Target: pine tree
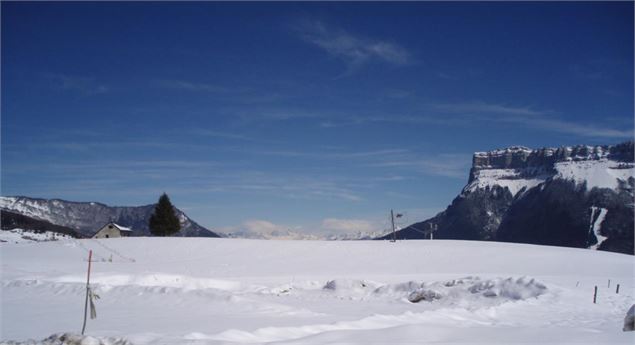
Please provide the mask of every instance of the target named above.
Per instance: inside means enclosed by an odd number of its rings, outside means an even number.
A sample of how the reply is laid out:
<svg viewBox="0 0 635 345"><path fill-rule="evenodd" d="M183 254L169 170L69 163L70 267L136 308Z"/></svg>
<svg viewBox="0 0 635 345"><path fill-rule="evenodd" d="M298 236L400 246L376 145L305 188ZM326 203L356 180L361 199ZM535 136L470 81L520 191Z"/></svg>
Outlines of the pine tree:
<svg viewBox="0 0 635 345"><path fill-rule="evenodd" d="M163 193L161 196L149 221L149 226L152 234L156 236L168 236L180 231L180 223L178 218L175 213L173 205L171 203L167 194Z"/></svg>

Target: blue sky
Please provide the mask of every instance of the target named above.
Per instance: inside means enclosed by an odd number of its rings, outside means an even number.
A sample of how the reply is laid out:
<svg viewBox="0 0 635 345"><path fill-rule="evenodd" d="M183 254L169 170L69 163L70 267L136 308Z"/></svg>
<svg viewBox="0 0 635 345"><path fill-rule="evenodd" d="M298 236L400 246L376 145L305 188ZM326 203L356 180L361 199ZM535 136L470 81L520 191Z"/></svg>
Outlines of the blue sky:
<svg viewBox="0 0 635 345"><path fill-rule="evenodd" d="M166 191L175 204L203 226L224 231L286 229L310 232L343 232L387 229L387 212L392 208L406 213L403 223L422 220L445 208L466 183L473 152L518 145L537 147L582 144L612 144L633 139L633 3L626 3L290 3L2 3L2 194L101 202L113 205L140 205L154 202Z"/></svg>

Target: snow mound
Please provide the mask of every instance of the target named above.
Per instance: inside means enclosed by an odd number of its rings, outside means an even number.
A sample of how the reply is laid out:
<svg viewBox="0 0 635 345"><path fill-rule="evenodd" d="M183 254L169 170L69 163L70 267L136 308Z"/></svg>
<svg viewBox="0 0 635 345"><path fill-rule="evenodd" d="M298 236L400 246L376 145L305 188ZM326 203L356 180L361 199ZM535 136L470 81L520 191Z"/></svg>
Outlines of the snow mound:
<svg viewBox="0 0 635 345"><path fill-rule="evenodd" d="M213 279L209 278L195 277L179 274L152 273L154 274L94 274L91 278L91 283L106 289L119 286L132 286L151 287L172 288L186 290L184 291L193 290L213 289L222 290L236 290L241 286L240 283L234 281ZM82 275L66 275L53 278L51 281L62 283L74 283L83 284L86 278Z"/></svg>
<svg viewBox="0 0 635 345"><path fill-rule="evenodd" d="M505 279L500 278L491 280L477 281L467 289L472 293L478 293L486 297L501 297L513 300L520 300L537 297L546 291L546 286L532 278L523 277L515 279L510 277Z"/></svg>
<svg viewBox="0 0 635 345"><path fill-rule="evenodd" d="M324 286L322 290L331 296L334 296L340 299L356 300L359 301L368 299L368 298L377 287L381 286L381 284L365 280L345 279L336 279L328 281Z"/></svg>
<svg viewBox="0 0 635 345"><path fill-rule="evenodd" d="M363 281L363 280L338 279L336 280L331 280L326 283L324 287L325 290L342 291L360 292L371 291L375 283Z"/></svg>
<svg viewBox="0 0 635 345"><path fill-rule="evenodd" d="M424 301L432 301L438 299L439 299L443 296L440 293L434 290L426 289L418 289L414 291L408 296L408 300L413 303L417 303L423 300Z"/></svg>
<svg viewBox="0 0 635 345"><path fill-rule="evenodd" d="M545 293L547 290L546 286L532 278L524 277L516 278L510 277L508 278L482 279L478 277L465 277L467 278L456 279L443 282L424 282L419 284L412 282L383 286L374 291L375 295L389 295L406 297L408 301L415 303L423 300L428 301L432 301L442 299L448 299L447 303L460 304L464 301L469 300L477 299L481 297L496 298L500 300L500 302L522 300L537 297Z"/></svg>
<svg viewBox="0 0 635 345"><path fill-rule="evenodd" d="M339 298L361 300L407 301L413 303L424 301L432 302L441 299L445 305L464 305L467 301L488 305L528 299L540 296L547 291L547 287L533 278L523 277L511 277L505 278L483 279L479 277L466 277L445 281L421 282L413 281L391 284L384 284L367 280L341 279L330 280L322 287L323 291ZM305 288L293 285L289 285L280 288L278 292L287 293L291 291L298 295L314 288Z"/></svg>
<svg viewBox="0 0 635 345"><path fill-rule="evenodd" d="M5 344L9 345L132 345L132 343L123 338L113 338L109 337L107 338L95 337L70 333L57 333L59 334L54 334L40 341L33 340L29 340L22 342L18 342L10 341Z"/></svg>

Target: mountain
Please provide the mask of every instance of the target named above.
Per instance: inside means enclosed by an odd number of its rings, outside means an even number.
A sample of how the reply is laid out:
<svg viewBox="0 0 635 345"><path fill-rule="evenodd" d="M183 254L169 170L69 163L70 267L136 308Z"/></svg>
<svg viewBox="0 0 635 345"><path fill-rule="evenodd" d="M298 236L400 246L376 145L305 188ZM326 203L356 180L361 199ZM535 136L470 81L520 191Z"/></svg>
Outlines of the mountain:
<svg viewBox="0 0 635 345"><path fill-rule="evenodd" d="M23 229L33 230L36 232L47 232L47 231L55 233L68 235L75 238L80 237L80 235L74 230L70 228L53 224L47 221L35 219L24 215L4 210L0 210L0 221L2 230Z"/></svg>
<svg viewBox="0 0 635 345"><path fill-rule="evenodd" d="M84 236L91 236L102 226L111 221L133 229L133 236L151 236L147 222L154 211L155 204L142 206L128 207L115 207L95 202L75 202L56 199L43 199L18 196L20 197L0 197L0 209L29 217L38 220L46 221L53 224L74 229ZM181 223L181 229L176 236L199 237L219 237L217 234L201 226L189 218L181 211L175 208L176 213Z"/></svg>
<svg viewBox="0 0 635 345"><path fill-rule="evenodd" d="M360 231L350 233L344 233L328 234L324 236L324 239L329 240L341 240L345 241L350 240L371 240L386 232L384 231L374 231L370 232Z"/></svg>
<svg viewBox="0 0 635 345"><path fill-rule="evenodd" d="M238 231L226 233L221 233L222 237L231 238L255 239L266 240L317 240L322 238L314 234L302 233L289 230L281 230L261 231L259 232L247 230L238 230Z"/></svg>
<svg viewBox="0 0 635 345"><path fill-rule="evenodd" d="M221 237L234 238L270 240L327 240L331 241L346 240L369 240L378 236L379 232L365 233L367 232L345 233L311 233L299 232L288 230L281 230L263 231L259 232L247 230L239 230L239 231L224 233L220 233Z"/></svg>
<svg viewBox="0 0 635 345"><path fill-rule="evenodd" d="M634 142L627 142L618 145L586 146L533 149L517 146L495 151L475 153L467 185L445 210L432 218L401 229L396 236L401 239L418 239L429 238L431 229L435 226L434 238L497 241L552 245L595 249L634 254L634 208L633 191L635 187ZM380 238L388 239L390 235Z"/></svg>

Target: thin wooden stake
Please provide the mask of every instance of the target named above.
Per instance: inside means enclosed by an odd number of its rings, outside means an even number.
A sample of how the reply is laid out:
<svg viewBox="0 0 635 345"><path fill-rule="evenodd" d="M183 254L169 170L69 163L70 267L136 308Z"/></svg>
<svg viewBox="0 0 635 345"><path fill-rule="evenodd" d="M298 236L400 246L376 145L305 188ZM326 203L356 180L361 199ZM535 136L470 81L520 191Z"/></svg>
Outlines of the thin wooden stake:
<svg viewBox="0 0 635 345"><path fill-rule="evenodd" d="M392 231L392 241L390 242L396 242L396 235L394 221L394 214L392 209L391 208L391 213Z"/></svg>
<svg viewBox="0 0 635 345"><path fill-rule="evenodd" d="M610 285L611 281L612 280L608 279L608 284L607 288L610 288Z"/></svg>
<svg viewBox="0 0 635 345"><path fill-rule="evenodd" d="M616 294L620 294L619 293L620 284L617 284L616 290Z"/></svg>
<svg viewBox="0 0 635 345"><path fill-rule="evenodd" d="M87 313L89 298L89 289L90 274L91 268L92 254L92 250L89 250L88 269L87 275L86 294L85 304L84 311L84 316L82 329L81 334L84 335L85 327L86 327Z"/></svg>
<svg viewBox="0 0 635 345"><path fill-rule="evenodd" d="M576 287L580 286L579 285L579 281L576 282Z"/></svg>
<svg viewBox="0 0 635 345"><path fill-rule="evenodd" d="M595 286L594 290L593 303L596 304L597 292L597 286Z"/></svg>

